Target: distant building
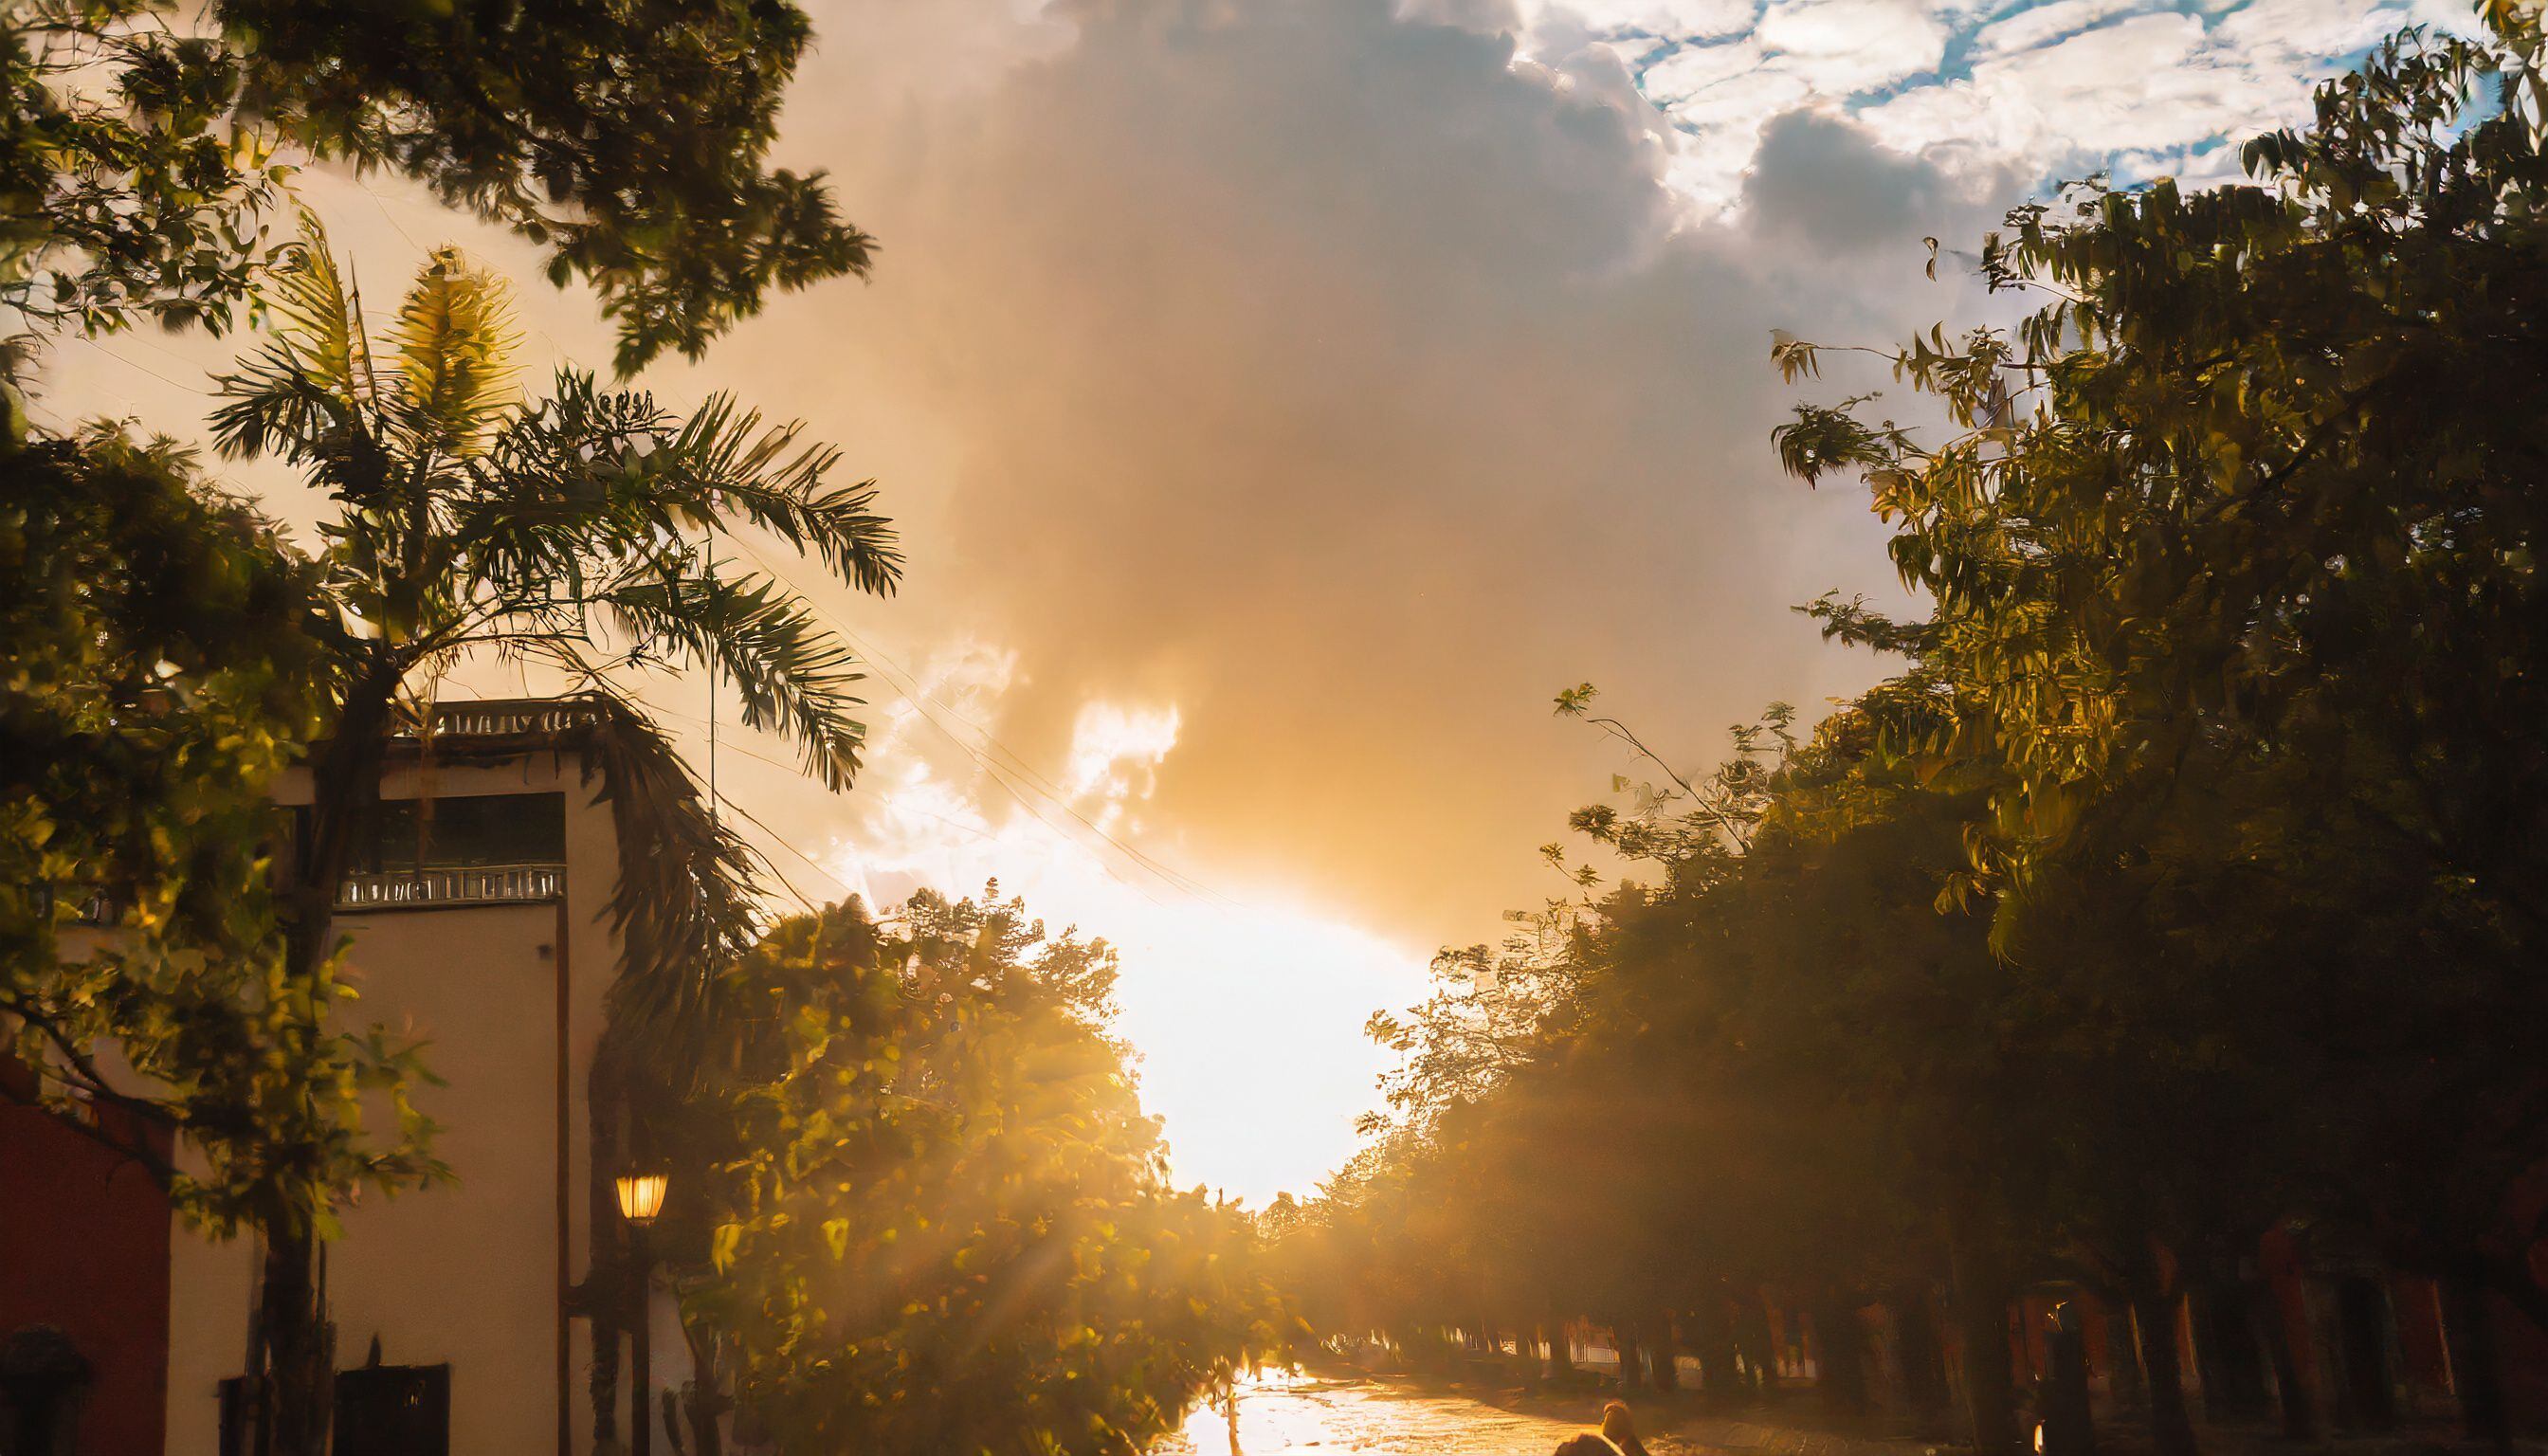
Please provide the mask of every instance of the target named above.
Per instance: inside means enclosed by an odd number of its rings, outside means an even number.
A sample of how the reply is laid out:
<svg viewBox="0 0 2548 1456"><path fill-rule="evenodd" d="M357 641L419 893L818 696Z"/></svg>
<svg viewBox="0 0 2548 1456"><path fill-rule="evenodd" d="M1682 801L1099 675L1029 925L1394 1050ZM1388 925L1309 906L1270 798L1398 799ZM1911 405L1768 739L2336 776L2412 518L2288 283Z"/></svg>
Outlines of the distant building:
<svg viewBox="0 0 2548 1456"><path fill-rule="evenodd" d="M442 1127L434 1147L458 1182L394 1200L368 1199L346 1216L344 1236L325 1245L324 1279L339 1368L360 1367L376 1342L386 1365L421 1368L419 1429L441 1425L452 1453L577 1453L592 1448L590 1324L573 1315L575 1287L593 1266L596 1222L606 1250L618 1235L606 1191L613 1168L594 1168L590 1078L604 1025L604 994L624 961L612 901L620 880L619 824L592 752L597 710L572 701L446 705L428 753L412 738L395 746L376 816L340 901L337 931L351 942L347 979L361 991L351 1018L428 1038L427 1063L446 1082L418 1099ZM224 1456L225 1383L245 1369L257 1255L249 1237L215 1245L172 1226L167 1201L142 1172L45 1112L0 1103L0 1337L37 1323L58 1327L89 1368L76 1448L81 1456ZM307 801L307 775L293 775L277 798ZM654 1348L681 1351L678 1333L665 1329Z"/></svg>

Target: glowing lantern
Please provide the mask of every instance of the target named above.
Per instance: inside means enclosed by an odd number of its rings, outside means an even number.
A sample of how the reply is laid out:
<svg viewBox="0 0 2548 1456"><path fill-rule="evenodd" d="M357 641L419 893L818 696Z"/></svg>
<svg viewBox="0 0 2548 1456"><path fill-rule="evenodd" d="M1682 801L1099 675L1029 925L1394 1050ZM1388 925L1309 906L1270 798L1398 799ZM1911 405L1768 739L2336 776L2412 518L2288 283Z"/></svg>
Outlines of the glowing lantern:
<svg viewBox="0 0 2548 1456"><path fill-rule="evenodd" d="M630 1225L640 1228L650 1225L660 1213L668 1188L668 1175L658 1172L620 1174L615 1180L618 1207L623 1217Z"/></svg>

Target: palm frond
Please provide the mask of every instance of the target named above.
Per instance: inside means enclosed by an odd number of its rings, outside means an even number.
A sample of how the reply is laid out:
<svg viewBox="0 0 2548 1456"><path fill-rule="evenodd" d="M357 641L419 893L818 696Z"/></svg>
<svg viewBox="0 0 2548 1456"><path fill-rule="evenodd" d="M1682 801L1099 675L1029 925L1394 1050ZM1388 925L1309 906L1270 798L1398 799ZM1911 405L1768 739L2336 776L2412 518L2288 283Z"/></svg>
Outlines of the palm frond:
<svg viewBox="0 0 2548 1456"><path fill-rule="evenodd" d="M516 401L514 355L519 336L507 287L492 274L469 265L456 248L438 248L410 289L388 337L399 350L398 398L419 430L465 455L482 451L493 427Z"/></svg>
<svg viewBox="0 0 2548 1456"><path fill-rule="evenodd" d="M745 726L774 731L798 742L807 771L836 792L849 786L859 770L865 729L852 713L865 701L852 690L864 678L853 655L799 597L762 577L749 576L732 582L683 578L627 584L609 592L602 601L621 629L638 638L670 641L699 662L714 660L729 676L740 696Z"/></svg>
<svg viewBox="0 0 2548 1456"><path fill-rule="evenodd" d="M770 530L800 550L816 554L832 571L869 594L889 595L897 589L904 564L896 533L887 518L875 513L875 481L826 489L823 481L841 457L836 446L800 442L802 421L766 427L761 412L742 409L729 395L711 397L649 463L650 471L705 525L707 513L731 513Z"/></svg>
<svg viewBox="0 0 2548 1456"><path fill-rule="evenodd" d="M376 386L352 289L346 283L318 219L304 211L300 244L289 266L283 269L263 301L274 319L273 341L287 349L313 384L343 401L348 408L359 408L373 400Z"/></svg>
<svg viewBox="0 0 2548 1456"><path fill-rule="evenodd" d="M360 426L360 416L377 396L367 346L359 331L358 310L318 220L304 213L301 243L263 300L272 319L267 342L234 372L217 378L217 397L223 400L212 420L219 449L231 458L253 458L274 452L308 459L300 444Z"/></svg>

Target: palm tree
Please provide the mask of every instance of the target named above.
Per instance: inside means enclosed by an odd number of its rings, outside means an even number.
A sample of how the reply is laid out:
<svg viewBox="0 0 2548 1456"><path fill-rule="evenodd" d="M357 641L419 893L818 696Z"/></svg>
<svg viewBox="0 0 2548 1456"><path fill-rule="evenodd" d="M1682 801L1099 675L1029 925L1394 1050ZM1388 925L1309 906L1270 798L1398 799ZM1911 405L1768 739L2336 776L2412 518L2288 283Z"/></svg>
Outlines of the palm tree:
<svg viewBox="0 0 2548 1456"><path fill-rule="evenodd" d="M863 737L856 661L795 594L765 577L715 578L696 539L721 523L759 526L865 593L891 594L903 565L892 526L874 511L874 484L829 485L839 454L719 396L682 420L640 392L601 390L590 373L561 369L544 399L531 403L515 385L516 330L504 286L446 247L424 266L379 342L367 336L360 301L315 227L275 289L271 340L223 381L213 428L223 452L235 458L276 457L300 469L335 505L321 529L322 597L339 621L319 626L331 654L307 836L282 887L285 974L313 978L336 951L332 917L360 817L376 794L388 737L403 722L426 723L434 684L465 657L491 654L556 669L624 723L647 721L623 684L624 670L652 663L708 665L737 686L744 723L792 737L812 774L837 791L857 774ZM317 1239L332 1218L333 1189L283 1179L255 1215L266 1248L260 1292L259 1449L275 1456L319 1456L332 1370L314 1271Z"/></svg>

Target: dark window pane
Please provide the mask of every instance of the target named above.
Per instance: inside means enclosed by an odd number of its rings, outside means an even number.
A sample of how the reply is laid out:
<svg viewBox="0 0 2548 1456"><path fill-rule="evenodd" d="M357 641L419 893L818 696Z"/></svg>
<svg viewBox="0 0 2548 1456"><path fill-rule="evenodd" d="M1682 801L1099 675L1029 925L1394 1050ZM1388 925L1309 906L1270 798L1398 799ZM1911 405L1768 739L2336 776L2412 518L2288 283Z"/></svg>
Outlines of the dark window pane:
<svg viewBox="0 0 2548 1456"><path fill-rule="evenodd" d="M383 854L408 864L421 863L426 868L521 864L556 864L564 862L563 796L557 793L437 797L427 805L410 799L383 803L381 838Z"/></svg>

